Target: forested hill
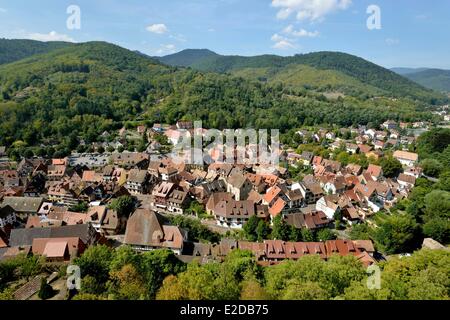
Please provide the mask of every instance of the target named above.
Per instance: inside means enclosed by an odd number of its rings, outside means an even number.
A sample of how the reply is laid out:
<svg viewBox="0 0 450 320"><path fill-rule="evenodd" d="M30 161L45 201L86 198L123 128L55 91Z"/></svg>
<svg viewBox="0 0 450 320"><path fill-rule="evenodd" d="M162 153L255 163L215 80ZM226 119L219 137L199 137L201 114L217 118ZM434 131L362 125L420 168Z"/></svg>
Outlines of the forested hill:
<svg viewBox="0 0 450 320"><path fill-rule="evenodd" d="M428 69L426 70L405 75L406 77L413 81L418 83L428 88L438 91L446 92L450 92L450 70L432 69Z"/></svg>
<svg viewBox="0 0 450 320"><path fill-rule="evenodd" d="M406 98L394 99L379 97L375 99L360 99L352 97L328 98L320 92L303 88L297 89L285 85L281 82L276 84L253 81L225 74L205 73L185 68L171 67L138 53L104 42L90 42L56 50L0 66L0 145L12 146L19 152L41 144L56 146L57 155L68 154L82 139L88 143L95 141L104 130L118 130L129 121L151 124L155 122L173 123L179 120L202 120L205 126L218 129L251 127L258 128L276 128L284 132L306 125L331 124L346 126L371 123L377 125L388 119L407 121L422 120L432 120L434 116L427 110L427 105Z"/></svg>
<svg viewBox="0 0 450 320"><path fill-rule="evenodd" d="M199 50L191 49L187 49L182 52L182 54L174 54L155 58L163 63L168 65L175 66L189 67L209 58L215 58L220 56L214 52L207 49L197 49Z"/></svg>
<svg viewBox="0 0 450 320"><path fill-rule="evenodd" d="M158 59L162 62L172 65L188 66L197 70L210 72L227 73L242 75L244 69L246 75L257 75L257 79L278 81L280 77L286 79L285 73L290 71L288 67L301 65L316 69L318 72L322 71L337 72L336 77L344 80L336 83L324 81L322 85L338 90L346 86L347 78L342 78L342 74L352 78L354 83L359 82L358 86L354 87L350 92L363 91L369 90L371 95L384 95L398 98L408 97L434 104L442 102L445 96L426 88L395 73L382 67L355 56L338 52L320 52L284 57L273 55L265 55L252 57L212 55L203 57L199 50L195 59L191 59L195 54L195 50L186 50L177 54L171 55L170 59L165 57ZM311 87L319 87L314 78L305 83ZM305 75L300 73L296 76L300 78ZM348 90L342 93L349 93Z"/></svg>
<svg viewBox="0 0 450 320"><path fill-rule="evenodd" d="M32 40L0 39L0 64L10 63L16 61L32 56L32 55L46 53L59 48L67 47L73 45L72 43L64 42L44 42L36 41Z"/></svg>

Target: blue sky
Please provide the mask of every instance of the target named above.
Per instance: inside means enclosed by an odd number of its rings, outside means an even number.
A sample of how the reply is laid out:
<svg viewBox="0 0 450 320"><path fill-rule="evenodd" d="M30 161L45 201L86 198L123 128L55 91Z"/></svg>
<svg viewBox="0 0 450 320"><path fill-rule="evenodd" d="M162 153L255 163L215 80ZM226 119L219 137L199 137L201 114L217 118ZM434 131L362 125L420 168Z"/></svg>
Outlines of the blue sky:
<svg viewBox="0 0 450 320"><path fill-rule="evenodd" d="M139 50L150 55L165 55L188 48L207 48L222 54L254 55L267 53L285 55L327 50L332 51L341 51L357 55L386 67L433 67L450 69L450 20L448 16L450 9L450 1L446 0L274 0L126 0L42 0L38 1L20 0L0 0L0 37L11 38L27 38L41 40L62 40L80 42L99 40L111 42L133 50ZM368 30L366 22L369 16L366 12L368 5L376 4L381 10L381 30ZM78 5L81 10L81 29L69 30L65 24L69 16L66 12L68 5Z"/></svg>

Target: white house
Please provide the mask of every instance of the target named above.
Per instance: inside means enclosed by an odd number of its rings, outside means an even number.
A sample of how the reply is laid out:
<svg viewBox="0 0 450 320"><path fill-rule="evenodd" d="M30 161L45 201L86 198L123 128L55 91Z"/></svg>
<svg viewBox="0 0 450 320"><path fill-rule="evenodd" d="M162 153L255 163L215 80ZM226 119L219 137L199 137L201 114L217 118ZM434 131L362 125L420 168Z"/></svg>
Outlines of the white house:
<svg viewBox="0 0 450 320"><path fill-rule="evenodd" d="M410 167L413 167L417 162L419 158L418 154L405 151L395 151L393 155L393 157L400 161L402 164L403 165Z"/></svg>

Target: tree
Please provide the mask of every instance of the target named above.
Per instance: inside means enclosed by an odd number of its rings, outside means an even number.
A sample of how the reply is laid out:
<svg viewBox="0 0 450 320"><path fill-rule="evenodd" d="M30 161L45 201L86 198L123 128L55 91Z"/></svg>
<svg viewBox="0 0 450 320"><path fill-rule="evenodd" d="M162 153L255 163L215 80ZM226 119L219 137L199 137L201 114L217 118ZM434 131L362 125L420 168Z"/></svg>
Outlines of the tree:
<svg viewBox="0 0 450 320"><path fill-rule="evenodd" d="M430 218L433 217L437 217L450 218L450 192L439 190L434 190L425 196L424 200L425 204L425 210L426 216Z"/></svg>
<svg viewBox="0 0 450 320"><path fill-rule="evenodd" d="M243 228L244 234L245 234L245 238L249 241L254 242L256 241L258 237L256 232L259 224L260 220L256 215L253 215L245 224Z"/></svg>
<svg viewBox="0 0 450 320"><path fill-rule="evenodd" d="M392 157L386 157L382 159L380 163L383 170L383 173L385 177L390 178L394 178L398 176L402 171L403 168L401 163L396 159Z"/></svg>
<svg viewBox="0 0 450 320"><path fill-rule="evenodd" d="M450 221L447 219L441 218L433 218L428 220L423 226L423 232L426 237L430 237L439 242L447 245L450 241Z"/></svg>
<svg viewBox="0 0 450 320"><path fill-rule="evenodd" d="M306 242L313 242L314 240L314 235L311 231L310 229L306 229L306 228L301 230L301 236L303 241Z"/></svg>
<svg viewBox="0 0 450 320"><path fill-rule="evenodd" d="M130 264L127 264L118 271L112 271L110 275L111 279L108 284L109 290L108 290L114 300L141 300L145 299L147 295L147 291L142 276L134 266Z"/></svg>
<svg viewBox="0 0 450 320"><path fill-rule="evenodd" d="M435 159L425 159L420 164L422 168L425 175L433 177L439 177L440 173L442 172L443 168L442 164L437 160Z"/></svg>
<svg viewBox="0 0 450 320"><path fill-rule="evenodd" d="M282 216L283 215L279 215L274 218L273 223L272 234L272 238L278 240L282 240L286 241L289 239L290 229L289 227L284 220Z"/></svg>
<svg viewBox="0 0 450 320"><path fill-rule="evenodd" d="M320 287L319 283L315 282L305 282L305 283L294 280L289 283L284 291L282 298L284 300L328 300L330 297L327 291Z"/></svg>
<svg viewBox="0 0 450 320"><path fill-rule="evenodd" d="M170 275L175 275L185 270L185 266L175 255L171 250L155 250L142 254L141 271L149 298L153 299L166 277Z"/></svg>
<svg viewBox="0 0 450 320"><path fill-rule="evenodd" d="M113 250L105 246L101 245L102 246L92 246L87 249L83 254L83 255L75 259L74 263L79 266L81 270L81 274L85 276L91 276L101 284L106 282L109 278L109 274L110 266L114 254Z"/></svg>
<svg viewBox="0 0 450 320"><path fill-rule="evenodd" d="M268 300L268 296L263 286L253 277L248 277L241 283L242 289L241 288L240 299L243 300Z"/></svg>
<svg viewBox="0 0 450 320"><path fill-rule="evenodd" d="M410 252L418 246L418 226L415 219L405 213L404 215L396 215L390 216L380 223L378 228L374 231L374 238L380 249L389 254Z"/></svg>
<svg viewBox="0 0 450 320"><path fill-rule="evenodd" d="M330 240L334 240L336 239L336 235L334 232L327 228L323 229L322 229L317 232L316 239L317 241L324 242Z"/></svg>
<svg viewBox="0 0 450 320"><path fill-rule="evenodd" d="M43 300L46 300L50 298L54 295L54 291L52 287L47 283L47 280L44 276L41 280L41 283L40 288L38 293L38 297Z"/></svg>
<svg viewBox="0 0 450 320"><path fill-rule="evenodd" d="M370 229L368 225L364 223L365 224L359 224L352 226L351 230L350 231L350 238L353 240L369 240L370 238Z"/></svg>
<svg viewBox="0 0 450 320"><path fill-rule="evenodd" d="M134 210L135 208L135 199L131 196L122 196L113 200L111 203L110 208L116 211L117 212L119 217L124 217L128 218Z"/></svg>
<svg viewBox="0 0 450 320"><path fill-rule="evenodd" d="M269 224L265 221L261 219L260 219L258 223L258 225L256 229L257 241L260 242L267 240L270 234L270 228Z"/></svg>
<svg viewBox="0 0 450 320"><path fill-rule="evenodd" d="M440 175L439 180L439 181L436 185L437 188L442 190L450 192L450 171L448 171Z"/></svg>
<svg viewBox="0 0 450 320"><path fill-rule="evenodd" d="M89 205L85 202L81 202L74 205L72 206L68 209L72 212L75 212L84 213L88 211Z"/></svg>

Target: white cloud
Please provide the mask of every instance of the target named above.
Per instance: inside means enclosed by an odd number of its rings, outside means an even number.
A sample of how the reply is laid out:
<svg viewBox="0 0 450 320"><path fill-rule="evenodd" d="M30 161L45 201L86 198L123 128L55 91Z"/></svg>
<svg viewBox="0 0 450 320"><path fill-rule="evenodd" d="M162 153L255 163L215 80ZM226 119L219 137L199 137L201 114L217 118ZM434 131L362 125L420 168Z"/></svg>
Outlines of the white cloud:
<svg viewBox="0 0 450 320"><path fill-rule="evenodd" d="M25 38L32 39L30 40L45 41L45 42L52 41L60 41L71 42L75 42L75 40L67 35L63 34L60 34L55 31L51 31L51 32L47 34L37 33L30 33L25 35Z"/></svg>
<svg viewBox="0 0 450 320"><path fill-rule="evenodd" d="M391 46L396 45L400 43L400 40L392 38L388 38L385 40L386 44L387 44Z"/></svg>
<svg viewBox="0 0 450 320"><path fill-rule="evenodd" d="M297 47L293 40L279 35L280 34L274 34L271 38L272 41L276 43L272 46L272 47L276 49L284 50L293 49L297 48Z"/></svg>
<svg viewBox="0 0 450 320"><path fill-rule="evenodd" d="M288 40L281 40L273 45L273 48L282 50L295 49L296 47L293 43Z"/></svg>
<svg viewBox="0 0 450 320"><path fill-rule="evenodd" d="M302 20L319 21L324 19L326 15L341 10L345 10L352 4L352 0L272 0L272 6L279 9L277 14L277 18L283 20L289 18L293 14L295 14L298 20Z"/></svg>
<svg viewBox="0 0 450 320"><path fill-rule="evenodd" d="M5 13L8 11L4 8L0 8L0 13Z"/></svg>
<svg viewBox="0 0 450 320"><path fill-rule="evenodd" d="M206 31L210 32L214 32L217 31L213 28L210 28Z"/></svg>
<svg viewBox="0 0 450 320"><path fill-rule="evenodd" d="M161 45L159 49L155 52L160 55L167 54L171 54L176 52L176 46L173 44L167 44L165 45Z"/></svg>
<svg viewBox="0 0 450 320"><path fill-rule="evenodd" d="M319 32L317 31L311 32L304 29L301 29L297 31L294 29L293 25L288 25L282 32L291 36L298 37L308 37L313 38L319 36Z"/></svg>
<svg viewBox="0 0 450 320"><path fill-rule="evenodd" d="M149 25L146 29L147 31L158 34L163 34L169 31L166 25L164 24L152 24L154 25Z"/></svg>

